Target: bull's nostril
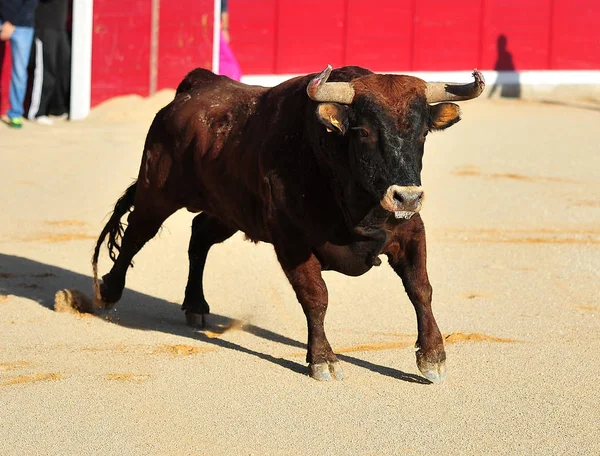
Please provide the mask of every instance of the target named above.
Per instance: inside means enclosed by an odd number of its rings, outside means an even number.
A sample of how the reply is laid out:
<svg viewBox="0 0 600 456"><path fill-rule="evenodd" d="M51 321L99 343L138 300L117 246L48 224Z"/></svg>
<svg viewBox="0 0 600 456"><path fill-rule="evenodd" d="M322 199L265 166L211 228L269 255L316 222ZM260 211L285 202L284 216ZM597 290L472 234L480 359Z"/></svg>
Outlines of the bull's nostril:
<svg viewBox="0 0 600 456"><path fill-rule="evenodd" d="M389 187L381 201L381 205L387 210L391 212L395 212L397 217L401 212L412 213L418 212L421 209L422 201L424 195L420 186L404 186L394 185Z"/></svg>
<svg viewBox="0 0 600 456"><path fill-rule="evenodd" d="M405 191L407 192L394 192L394 199L397 204L405 210L412 211L418 210L422 200L423 192Z"/></svg>

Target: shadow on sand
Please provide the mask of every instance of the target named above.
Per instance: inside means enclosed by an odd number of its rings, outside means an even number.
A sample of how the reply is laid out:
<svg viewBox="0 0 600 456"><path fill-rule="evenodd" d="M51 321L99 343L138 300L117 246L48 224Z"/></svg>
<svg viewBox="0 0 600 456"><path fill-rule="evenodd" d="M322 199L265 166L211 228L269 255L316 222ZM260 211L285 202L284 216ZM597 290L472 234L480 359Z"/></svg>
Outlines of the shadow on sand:
<svg viewBox="0 0 600 456"><path fill-rule="evenodd" d="M126 289L120 302L110 313L110 321L118 325L136 329L157 331L185 337L224 348L248 354L273 363L299 374L307 374L307 369L305 365L252 350L221 338L210 337L203 331L191 329L185 325L180 306L152 296ZM0 254L0 294L20 296L32 300L49 309L54 309L54 295L59 289L74 288L91 295L92 277L51 265L16 256ZM379 365L347 355L337 355L343 361L398 380L422 384L430 384L428 380L422 377ZM305 350L306 344L253 325L243 325L240 330L270 341ZM209 314L207 331L222 332L234 324L233 319L217 314ZM102 318L106 315L100 314L96 316Z"/></svg>

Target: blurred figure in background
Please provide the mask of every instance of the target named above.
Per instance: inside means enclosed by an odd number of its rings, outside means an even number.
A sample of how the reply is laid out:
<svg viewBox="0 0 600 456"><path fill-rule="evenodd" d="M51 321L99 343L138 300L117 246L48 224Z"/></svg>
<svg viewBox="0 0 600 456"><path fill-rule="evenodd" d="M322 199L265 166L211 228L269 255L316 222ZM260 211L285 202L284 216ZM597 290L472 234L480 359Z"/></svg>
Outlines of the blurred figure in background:
<svg viewBox="0 0 600 456"><path fill-rule="evenodd" d="M237 60L234 55L229 43L230 43L229 23L228 2L227 0L221 0L221 23L220 44L219 67L219 74L228 76L232 79L239 81L241 78L241 69Z"/></svg>
<svg viewBox="0 0 600 456"><path fill-rule="evenodd" d="M23 104L27 86L27 67L29 60L34 32L34 16L37 0L0 0L0 41L10 41L12 60L12 70L9 97L10 108L7 114L9 127L22 128Z"/></svg>
<svg viewBox="0 0 600 456"><path fill-rule="evenodd" d="M223 38L228 43L230 43L229 23L228 0L221 0L221 34Z"/></svg>
<svg viewBox="0 0 600 456"><path fill-rule="evenodd" d="M491 98L500 86L500 97L513 98L521 98L521 91L519 79L519 74L517 73L512 54L508 50L508 41L506 35L502 34L497 37L497 59L493 69L498 72L497 79L489 93L487 98Z"/></svg>
<svg viewBox="0 0 600 456"><path fill-rule="evenodd" d="M69 38L66 30L66 26L70 0L39 0L35 15L35 37L34 41L35 63L30 106L28 114L29 119L45 125L53 125L53 120L48 116L67 118L69 109L70 77L70 61L71 51Z"/></svg>

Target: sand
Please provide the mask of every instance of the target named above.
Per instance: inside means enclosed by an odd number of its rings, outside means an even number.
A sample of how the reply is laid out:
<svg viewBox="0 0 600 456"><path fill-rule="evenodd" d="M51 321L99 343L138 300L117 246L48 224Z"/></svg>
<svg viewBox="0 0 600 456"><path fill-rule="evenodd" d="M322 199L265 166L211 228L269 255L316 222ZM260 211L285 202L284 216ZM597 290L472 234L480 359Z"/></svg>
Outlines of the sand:
<svg viewBox="0 0 600 456"><path fill-rule="evenodd" d="M206 295L214 313L205 332L186 328L180 307L187 277L187 251L192 215L181 211L168 220L162 232L136 257L122 301L108 313L54 312L55 296L61 290L79 290L92 296L91 259L94 242L117 198L137 175L145 133L154 113L173 95L167 90L150 99L127 97L106 102L80 123L59 122L52 128L27 123L22 131L0 128L0 220L0 454L89 455L271 454L276 455L434 455L600 454L599 410L600 406L600 157L597 140L599 109L501 100L480 100L462 103L463 121L444 133L429 134L422 178L427 196L422 214L428 231L429 273L434 289L434 312L446 340L448 377L439 385L427 385L416 368L413 344L416 337L415 313L394 272L385 264L356 279L326 272L331 301L326 322L329 340L340 356L348 379L324 384L309 379L304 361L306 330L304 317L269 245L253 245L238 235L210 252L206 273ZM100 274L107 273L110 263L105 252L99 264Z"/></svg>

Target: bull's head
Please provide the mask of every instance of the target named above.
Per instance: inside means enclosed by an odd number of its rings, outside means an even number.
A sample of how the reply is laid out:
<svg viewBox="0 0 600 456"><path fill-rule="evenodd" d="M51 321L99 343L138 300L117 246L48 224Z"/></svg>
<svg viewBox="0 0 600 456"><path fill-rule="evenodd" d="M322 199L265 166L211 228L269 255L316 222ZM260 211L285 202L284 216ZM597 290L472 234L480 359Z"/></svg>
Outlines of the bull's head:
<svg viewBox="0 0 600 456"><path fill-rule="evenodd" d="M350 168L364 190L379 201L383 208L395 214L396 218L409 218L421 209L423 193L420 176L425 139L429 131L444 130L460 120L460 110L458 105L449 102L475 98L481 94L485 86L482 74L478 70L473 71L474 82L466 84L428 83L412 76L371 74L355 79L351 82L326 82L332 70L329 65L324 71L310 81L306 90L311 99L318 102L317 117L327 130L343 136L348 139Z"/></svg>

